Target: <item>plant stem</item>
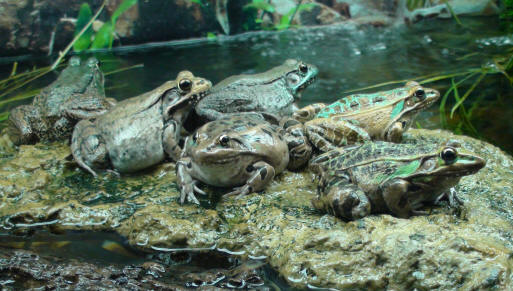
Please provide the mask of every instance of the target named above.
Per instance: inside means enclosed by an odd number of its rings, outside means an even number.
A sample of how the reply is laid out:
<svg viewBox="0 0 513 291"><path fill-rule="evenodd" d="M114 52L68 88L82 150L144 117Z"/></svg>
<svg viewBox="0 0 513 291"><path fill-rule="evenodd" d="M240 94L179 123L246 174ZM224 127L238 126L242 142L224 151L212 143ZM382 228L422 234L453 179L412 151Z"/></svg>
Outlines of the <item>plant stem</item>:
<svg viewBox="0 0 513 291"><path fill-rule="evenodd" d="M62 52L59 53L59 57L58 58L54 63L51 68L51 70L54 70L58 65L71 48L73 45L92 24L100 14L105 6L107 1L108 0L104 0L102 4L96 13L91 19L75 37Z"/></svg>
<svg viewBox="0 0 513 291"><path fill-rule="evenodd" d="M290 26L296 14L299 9L299 6L302 4L303 0L300 0L298 4L297 4L295 9L289 20L289 21L288 25Z"/></svg>

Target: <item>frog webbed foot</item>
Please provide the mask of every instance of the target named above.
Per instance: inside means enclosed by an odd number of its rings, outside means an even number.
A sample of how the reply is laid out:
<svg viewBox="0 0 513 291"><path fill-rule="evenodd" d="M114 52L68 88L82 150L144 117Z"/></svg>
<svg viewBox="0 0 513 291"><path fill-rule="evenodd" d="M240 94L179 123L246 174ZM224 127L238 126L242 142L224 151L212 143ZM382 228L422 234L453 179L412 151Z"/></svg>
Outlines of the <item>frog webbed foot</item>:
<svg viewBox="0 0 513 291"><path fill-rule="evenodd" d="M370 214L371 210L371 205L367 197L363 191L356 186L352 185L333 185L325 196L322 193L312 200L313 206L317 209L331 214L337 217L348 220L354 220L362 218Z"/></svg>
<svg viewBox="0 0 513 291"><path fill-rule="evenodd" d="M203 195L207 194L197 186L198 181L193 179L189 172L192 164L189 158L184 158L177 162L176 167L177 176L178 184L180 191L180 203L182 204L186 201L194 203L198 205L200 204L198 200L195 195L195 193Z"/></svg>
<svg viewBox="0 0 513 291"><path fill-rule="evenodd" d="M264 189L266 185L270 183L275 176L275 172L274 167L264 162L258 162L248 167L250 168L252 173L251 177L247 180L246 184L242 186L234 188L234 191L228 193L222 196L227 197L237 195L236 199L240 198L250 193L260 191Z"/></svg>

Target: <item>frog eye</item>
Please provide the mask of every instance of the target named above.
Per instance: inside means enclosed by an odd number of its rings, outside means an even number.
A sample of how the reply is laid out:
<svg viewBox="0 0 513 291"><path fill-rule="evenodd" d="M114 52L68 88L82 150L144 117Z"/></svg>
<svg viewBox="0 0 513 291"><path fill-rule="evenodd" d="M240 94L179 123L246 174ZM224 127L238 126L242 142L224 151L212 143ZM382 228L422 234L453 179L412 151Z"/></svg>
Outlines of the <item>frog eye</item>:
<svg viewBox="0 0 513 291"><path fill-rule="evenodd" d="M221 135L219 138L219 143L224 146L226 146L230 140L230 138L226 135Z"/></svg>
<svg viewBox="0 0 513 291"><path fill-rule="evenodd" d="M414 94L415 94L415 96L421 100L422 100L426 97L425 95L425 91L422 89L417 89Z"/></svg>
<svg viewBox="0 0 513 291"><path fill-rule="evenodd" d="M192 84L191 80L187 79L182 79L184 80L180 80L179 84L179 88L183 91L187 92L191 90Z"/></svg>
<svg viewBox="0 0 513 291"><path fill-rule="evenodd" d="M440 156L444 161L447 165L453 164L456 160L457 156L457 150L451 147L446 147L441 151Z"/></svg>
<svg viewBox="0 0 513 291"><path fill-rule="evenodd" d="M198 135L197 131L193 136L192 139L194 143L196 143L198 138L199 133Z"/></svg>
<svg viewBox="0 0 513 291"><path fill-rule="evenodd" d="M308 67L304 64L300 64L299 66L299 70L303 73L307 73L308 71Z"/></svg>

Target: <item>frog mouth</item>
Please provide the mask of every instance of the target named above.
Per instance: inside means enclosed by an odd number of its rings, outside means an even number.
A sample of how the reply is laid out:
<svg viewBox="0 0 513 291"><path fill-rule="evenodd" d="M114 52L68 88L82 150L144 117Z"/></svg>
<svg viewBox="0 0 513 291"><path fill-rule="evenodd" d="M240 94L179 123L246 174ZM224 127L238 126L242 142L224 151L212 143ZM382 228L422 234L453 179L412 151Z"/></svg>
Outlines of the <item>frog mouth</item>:
<svg viewBox="0 0 513 291"><path fill-rule="evenodd" d="M213 153L204 153L200 154L193 159L201 160L203 164L220 165L233 164L239 164L243 157L254 156L260 156L253 151L247 150L239 150L227 149L225 150L220 150Z"/></svg>
<svg viewBox="0 0 513 291"><path fill-rule="evenodd" d="M199 93L197 93L190 95L185 98L184 99L195 104L197 103L207 95L210 91L211 90L206 90Z"/></svg>
<svg viewBox="0 0 513 291"><path fill-rule="evenodd" d="M301 85L297 87L296 91L299 92L303 90L309 86L311 84L316 81L317 77L313 77L307 80L307 81L302 83Z"/></svg>

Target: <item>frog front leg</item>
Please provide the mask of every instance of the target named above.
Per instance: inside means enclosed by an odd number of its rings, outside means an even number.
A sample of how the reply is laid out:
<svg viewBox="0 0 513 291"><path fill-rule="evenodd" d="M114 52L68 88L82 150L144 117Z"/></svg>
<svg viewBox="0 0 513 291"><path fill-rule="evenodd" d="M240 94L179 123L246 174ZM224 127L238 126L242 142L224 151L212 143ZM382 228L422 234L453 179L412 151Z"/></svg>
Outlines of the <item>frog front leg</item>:
<svg viewBox="0 0 513 291"><path fill-rule="evenodd" d="M312 154L312 149L311 145L306 136L306 133L303 124L295 119L289 117L285 117L280 121L280 125L284 130L283 136L287 143L289 151L289 163L287 167L290 170L295 170L303 166L309 161Z"/></svg>
<svg viewBox="0 0 513 291"><path fill-rule="evenodd" d="M88 120L82 120L76 125L72 135L71 150L74 158L78 165L90 172L93 176L97 176L96 172L91 168L106 168L109 164L108 152L104 141L98 133L94 123Z"/></svg>
<svg viewBox="0 0 513 291"><path fill-rule="evenodd" d="M366 141L370 141L371 139L368 133L362 128L347 120L335 116L328 118L317 118L305 123L306 132L312 144L322 152L326 152L341 147L357 143L362 143Z"/></svg>
<svg viewBox="0 0 513 291"><path fill-rule="evenodd" d="M275 175L275 169L269 164L265 162L261 161L251 165L250 165L248 170L251 174L250 178L247 180L246 184L240 187L236 187L233 191L224 195L225 197L237 195L237 199L252 192L257 192L263 190L267 184L271 182Z"/></svg>
<svg viewBox="0 0 513 291"><path fill-rule="evenodd" d="M404 120L403 121L399 120L393 123L390 127L384 134L382 137L383 140L396 143L400 143L402 141L403 133L408 129L410 125L408 121Z"/></svg>
<svg viewBox="0 0 513 291"><path fill-rule="evenodd" d="M180 127L177 122L173 120L171 120L164 130L163 135L163 147L166 154L174 161L179 161L182 151L179 145L181 125Z"/></svg>
<svg viewBox="0 0 513 291"><path fill-rule="evenodd" d="M301 122L305 122L314 119L317 114L318 113L324 108L327 106L325 103L314 103L297 110L293 113L293 118Z"/></svg>
<svg viewBox="0 0 513 291"><path fill-rule="evenodd" d="M383 198L389 210L394 214L399 217L403 218L407 218L412 215L424 215L428 212L417 210L424 206L423 201L418 199L410 198L410 191L409 190L410 182L400 179L396 179L389 182L384 185Z"/></svg>
<svg viewBox="0 0 513 291"><path fill-rule="evenodd" d="M312 204L316 209L346 220L354 220L362 218L370 214L371 210L371 205L365 193L355 185L352 185L343 179L336 183L335 183L325 188L321 186L321 191L316 198L312 199Z"/></svg>
<svg viewBox="0 0 513 291"><path fill-rule="evenodd" d="M199 205L200 203L195 196L195 192L206 196L206 193L197 186L198 181L192 178L190 172L192 168L192 163L190 158L186 157L182 157L176 164L176 170L178 186L180 190L180 203L182 204L186 201L194 203Z"/></svg>

